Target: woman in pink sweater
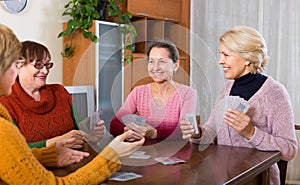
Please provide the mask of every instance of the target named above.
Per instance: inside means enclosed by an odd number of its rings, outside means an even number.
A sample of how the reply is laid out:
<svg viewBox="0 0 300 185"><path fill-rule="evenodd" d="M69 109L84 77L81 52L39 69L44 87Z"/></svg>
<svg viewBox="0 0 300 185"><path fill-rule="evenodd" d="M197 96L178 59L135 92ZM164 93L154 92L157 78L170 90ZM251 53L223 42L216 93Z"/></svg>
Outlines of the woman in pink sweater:
<svg viewBox="0 0 300 185"><path fill-rule="evenodd" d="M198 143L206 139L207 134L213 124L216 126L215 122L215 118L224 113L224 117L219 121L219 125L215 127L217 135L214 141L218 144L225 145L254 148L264 151L280 151L282 160L290 160L297 154L297 142L294 129L294 118L290 98L284 86L279 83L272 78L261 74L267 63L268 59L266 43L263 38L255 29L244 26L239 26L231 29L223 34L220 38L220 46L219 50L220 56L218 63L223 67L225 78L230 80L225 85L223 91L219 94L214 107L208 120L201 129L203 135L193 135L193 128L189 122L185 121L180 122L184 140L191 137L193 142ZM250 105L249 111L245 113L234 109L229 109L224 111L220 111L219 106L226 96L238 96L246 100ZM270 180L271 184L280 184L278 167L275 163L270 170Z"/></svg>
<svg viewBox="0 0 300 185"><path fill-rule="evenodd" d="M173 78L173 74L179 69L179 56L178 51L175 45L167 41L157 41L150 46L147 53L148 59L148 74L153 80L153 82L149 84L138 86L129 94L125 102L112 120L110 126L110 133L114 136L120 135L125 131L130 129L135 131L136 134L134 139L138 139L144 136L148 142L155 142L163 140L167 138L181 138L181 133L179 127L180 120L184 119L186 113L190 113L195 114L197 102L197 94L195 90L187 86L174 81ZM135 123L125 126L121 121L122 116L129 114L135 114L136 112L141 116L146 117L146 122L145 126L140 126Z"/></svg>

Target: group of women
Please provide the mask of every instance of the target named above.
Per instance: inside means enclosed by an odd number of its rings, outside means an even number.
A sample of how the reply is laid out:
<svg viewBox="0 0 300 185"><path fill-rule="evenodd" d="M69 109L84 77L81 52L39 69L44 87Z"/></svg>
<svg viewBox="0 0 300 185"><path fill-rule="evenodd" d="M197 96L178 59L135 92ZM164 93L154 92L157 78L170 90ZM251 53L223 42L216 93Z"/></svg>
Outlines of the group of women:
<svg viewBox="0 0 300 185"><path fill-rule="evenodd" d="M154 41L148 49L147 58L148 73L154 82L138 86L132 90L124 103L110 123L110 132L115 138L101 153L85 166L65 177L56 177L43 166L65 166L82 160L88 153L79 151L87 140L85 133L79 130L76 119L76 112L72 104L72 98L60 84L46 84L47 75L53 66L50 53L44 45L31 41L20 42L11 30L4 25L0 25L0 96L0 129L1 147L0 172L1 182L8 184L30 184L34 183L51 184L97 184L103 181L120 168L119 158L130 154L141 146L163 141L167 139L188 139L192 142L199 143L205 139L208 128L218 114L224 114L220 128L214 140L215 144L254 148L265 151L280 151L282 160L290 160L297 154L297 142L294 129L294 118L289 96L285 88L273 78L262 73L268 62L267 46L263 38L255 29L245 26L234 27L223 34L219 41L219 48L220 58L218 62L223 69L225 77L228 81L219 95L209 118L202 126L198 125L199 134L194 134L195 127L185 119L185 114L197 114L197 93L193 88L179 83L173 80L173 76L179 67L179 54L175 45L168 41ZM250 103L250 110L244 113L235 109L229 109L224 112L218 111L217 105L227 96L239 96ZM128 114L138 114L146 119L145 126L133 122L127 125L123 124L121 117ZM279 185L279 170L276 164L271 167L270 174L270 183ZM92 134L101 137L105 132L104 121L100 120L93 129Z"/></svg>

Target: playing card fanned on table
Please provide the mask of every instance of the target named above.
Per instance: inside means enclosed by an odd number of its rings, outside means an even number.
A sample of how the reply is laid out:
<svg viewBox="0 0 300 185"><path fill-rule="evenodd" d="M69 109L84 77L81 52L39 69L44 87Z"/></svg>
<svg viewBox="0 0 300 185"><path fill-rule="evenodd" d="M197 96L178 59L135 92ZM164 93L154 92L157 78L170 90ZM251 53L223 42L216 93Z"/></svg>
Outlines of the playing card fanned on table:
<svg viewBox="0 0 300 185"><path fill-rule="evenodd" d="M146 152L144 151L136 151L132 153L128 158L135 159L148 159L152 156L150 155L146 155Z"/></svg>
<svg viewBox="0 0 300 185"><path fill-rule="evenodd" d="M124 125L126 125L126 126L131 123L134 123L140 126L144 126L146 122L146 118L135 114L128 114L123 116L122 115L121 119Z"/></svg>
<svg viewBox="0 0 300 185"><path fill-rule="evenodd" d="M162 164L167 165L172 165L187 162L184 160L180 159L176 157L159 157L155 158L156 161Z"/></svg>
<svg viewBox="0 0 300 185"><path fill-rule="evenodd" d="M109 179L109 180L122 181L126 181L142 177L142 175L131 172L115 172Z"/></svg>

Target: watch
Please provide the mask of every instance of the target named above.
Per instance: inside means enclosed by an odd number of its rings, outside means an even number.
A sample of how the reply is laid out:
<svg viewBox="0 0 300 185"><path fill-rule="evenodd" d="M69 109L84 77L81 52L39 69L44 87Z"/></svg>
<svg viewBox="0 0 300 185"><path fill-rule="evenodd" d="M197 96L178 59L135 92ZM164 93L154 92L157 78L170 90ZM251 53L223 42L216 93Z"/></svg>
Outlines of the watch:
<svg viewBox="0 0 300 185"><path fill-rule="evenodd" d="M3 0L3 4L6 9L11 13L18 13L24 10L28 3L28 0Z"/></svg>

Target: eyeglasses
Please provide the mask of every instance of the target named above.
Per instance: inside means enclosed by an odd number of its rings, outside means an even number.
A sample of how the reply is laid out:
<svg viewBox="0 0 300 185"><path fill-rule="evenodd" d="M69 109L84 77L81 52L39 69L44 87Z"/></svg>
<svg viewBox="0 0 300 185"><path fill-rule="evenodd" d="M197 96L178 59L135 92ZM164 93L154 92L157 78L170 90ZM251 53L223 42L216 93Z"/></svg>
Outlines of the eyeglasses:
<svg viewBox="0 0 300 185"><path fill-rule="evenodd" d="M26 60L24 57L19 57L15 63L16 66L19 70L22 66L23 67L24 64Z"/></svg>
<svg viewBox="0 0 300 185"><path fill-rule="evenodd" d="M35 68L40 70L41 69L45 66L46 66L46 69L51 69L53 66L53 62L50 62L44 63L41 61L36 61L34 65L30 63L30 64L34 66Z"/></svg>

